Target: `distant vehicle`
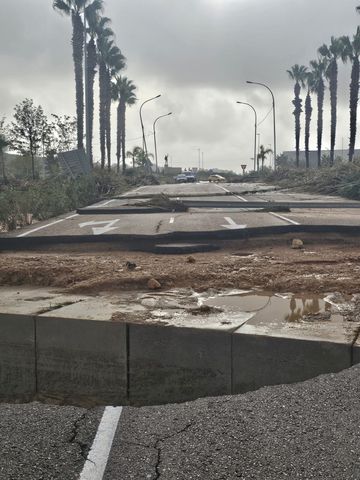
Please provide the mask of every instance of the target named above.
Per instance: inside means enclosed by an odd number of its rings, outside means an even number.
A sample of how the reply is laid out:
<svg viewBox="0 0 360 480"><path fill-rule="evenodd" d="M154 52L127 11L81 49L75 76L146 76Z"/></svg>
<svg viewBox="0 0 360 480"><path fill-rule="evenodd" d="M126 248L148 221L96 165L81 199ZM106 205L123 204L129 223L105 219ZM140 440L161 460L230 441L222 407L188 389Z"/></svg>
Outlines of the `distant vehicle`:
<svg viewBox="0 0 360 480"><path fill-rule="evenodd" d="M208 181L211 182L226 182L226 179L220 175L216 174L215 174L208 176Z"/></svg>
<svg viewBox="0 0 360 480"><path fill-rule="evenodd" d="M175 182L180 183L187 183L188 181L187 176L184 174L178 174L178 175L174 177Z"/></svg>
<svg viewBox="0 0 360 480"><path fill-rule="evenodd" d="M185 173L179 174L173 178L178 183L192 183L196 182L196 178L194 174L191 172L187 172Z"/></svg>
<svg viewBox="0 0 360 480"><path fill-rule="evenodd" d="M185 174L187 178L187 182L191 183L195 183L196 181L196 177L193 172L186 172Z"/></svg>

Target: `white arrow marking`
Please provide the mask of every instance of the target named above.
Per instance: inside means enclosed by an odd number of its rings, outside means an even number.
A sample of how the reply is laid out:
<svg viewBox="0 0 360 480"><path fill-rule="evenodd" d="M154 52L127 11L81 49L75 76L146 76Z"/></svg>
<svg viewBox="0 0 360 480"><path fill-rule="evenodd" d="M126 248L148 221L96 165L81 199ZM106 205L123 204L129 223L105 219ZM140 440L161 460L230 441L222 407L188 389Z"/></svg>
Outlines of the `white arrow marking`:
<svg viewBox="0 0 360 480"><path fill-rule="evenodd" d="M222 227L230 229L244 229L248 226L246 225L242 225L236 224L236 223L232 218L228 217L224 217L224 219L229 223L226 225L222 225Z"/></svg>
<svg viewBox="0 0 360 480"><path fill-rule="evenodd" d="M100 235L106 233L107 233L118 228L119 227L112 227L121 219L115 219L117 220L109 221L85 222L78 225L80 226L78 227L83 228L88 226L97 225L104 225L104 227L96 227L92 228L94 236L95 235Z"/></svg>

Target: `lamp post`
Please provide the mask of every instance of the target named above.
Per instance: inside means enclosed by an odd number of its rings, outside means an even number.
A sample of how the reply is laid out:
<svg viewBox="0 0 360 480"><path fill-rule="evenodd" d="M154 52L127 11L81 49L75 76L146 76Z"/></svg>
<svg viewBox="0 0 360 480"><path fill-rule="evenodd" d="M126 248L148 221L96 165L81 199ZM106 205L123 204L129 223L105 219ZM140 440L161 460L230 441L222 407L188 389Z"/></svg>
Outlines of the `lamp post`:
<svg viewBox="0 0 360 480"><path fill-rule="evenodd" d="M156 131L156 124L159 119L172 115L172 112L167 113L169 114L162 115L156 118L153 124L153 131L154 141L155 155L156 169L156 173L158 173L158 161L157 150Z"/></svg>
<svg viewBox="0 0 360 480"><path fill-rule="evenodd" d="M143 149L146 155L147 155L147 148L145 134L144 130L144 126L142 116L142 109L145 104L162 96L160 94L145 101L144 101L140 107L140 111L139 111L141 126L142 130L143 144Z"/></svg>
<svg viewBox="0 0 360 480"><path fill-rule="evenodd" d="M237 101L238 104L246 105L250 107L254 111L255 117L255 128L254 147L254 172L256 169L256 152L257 134L257 113L255 109L251 104L244 102Z"/></svg>
<svg viewBox="0 0 360 480"><path fill-rule="evenodd" d="M275 102L275 98L273 93L271 89L266 85L262 83L250 81L245 82L249 84L259 85L265 87L270 93L272 97L273 107L273 125L274 145L274 168L275 170L276 156L276 119Z"/></svg>

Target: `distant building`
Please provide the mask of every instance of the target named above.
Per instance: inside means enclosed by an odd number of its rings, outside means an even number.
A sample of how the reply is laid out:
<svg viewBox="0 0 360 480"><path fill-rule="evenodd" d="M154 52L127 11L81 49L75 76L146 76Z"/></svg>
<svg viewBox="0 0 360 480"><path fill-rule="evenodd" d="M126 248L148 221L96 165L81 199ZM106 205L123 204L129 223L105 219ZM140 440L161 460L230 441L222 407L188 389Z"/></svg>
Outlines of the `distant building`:
<svg viewBox="0 0 360 480"><path fill-rule="evenodd" d="M309 150L309 160L310 168L316 168L318 164L318 154L317 150ZM348 150L334 150L335 158L344 161L348 161ZM287 157L288 161L291 163L296 163L296 151L284 151L283 155ZM299 155L300 166L305 168L306 164L305 152L300 150ZM326 149L327 150L322 150L322 157L330 157L330 151ZM360 158L360 150L355 150L354 158Z"/></svg>

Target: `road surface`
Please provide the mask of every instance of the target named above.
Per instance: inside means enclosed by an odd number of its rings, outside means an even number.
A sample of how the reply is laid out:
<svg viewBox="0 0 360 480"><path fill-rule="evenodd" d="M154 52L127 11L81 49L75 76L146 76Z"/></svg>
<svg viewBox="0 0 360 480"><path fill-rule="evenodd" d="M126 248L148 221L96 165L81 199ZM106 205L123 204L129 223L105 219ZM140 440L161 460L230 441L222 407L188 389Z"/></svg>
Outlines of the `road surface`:
<svg viewBox="0 0 360 480"><path fill-rule="evenodd" d="M102 208L113 208L137 204L144 201L144 197L150 198L160 193L164 193L174 198L179 196L183 199L200 200L211 200L220 202L219 208L211 209L191 209L187 212L142 214L109 214L105 213L80 215L73 213L43 222L40 222L10 234L17 237L75 235L133 234L148 235L163 234L173 232L196 232L244 229L252 227L291 225L345 225L360 226L360 210L348 208L341 209L294 209L289 212L284 213L256 211L252 208L248 209L221 208L221 202L228 201L237 202L244 207L244 203L250 201L280 201L284 202L295 201L305 202L309 201L322 202L331 201L348 203L347 200L334 197L278 191L275 187L260 185L198 183L196 184L166 185L141 187L127 194L122 198L112 199L101 202L93 207Z"/></svg>
<svg viewBox="0 0 360 480"><path fill-rule="evenodd" d="M358 480L360 476L360 365L335 375L326 375L298 384L267 387L257 391L231 397L207 398L183 404L134 408L115 409L110 407L89 409L41 405L36 403L25 405L0 405L0 480L174 480L224 480L245 479L268 480L297 479Z"/></svg>

